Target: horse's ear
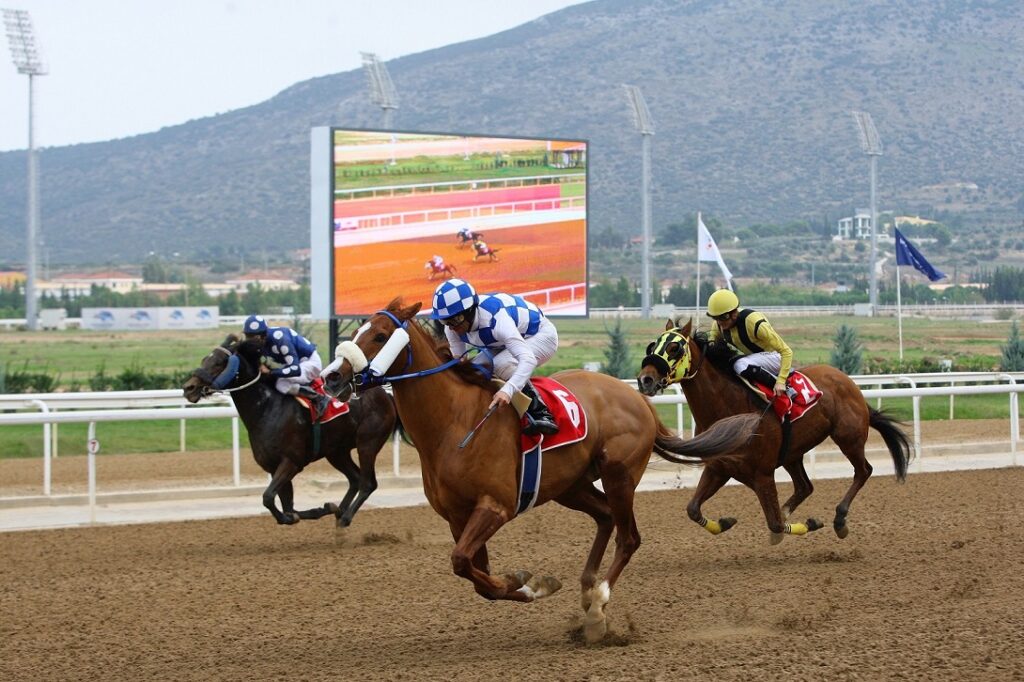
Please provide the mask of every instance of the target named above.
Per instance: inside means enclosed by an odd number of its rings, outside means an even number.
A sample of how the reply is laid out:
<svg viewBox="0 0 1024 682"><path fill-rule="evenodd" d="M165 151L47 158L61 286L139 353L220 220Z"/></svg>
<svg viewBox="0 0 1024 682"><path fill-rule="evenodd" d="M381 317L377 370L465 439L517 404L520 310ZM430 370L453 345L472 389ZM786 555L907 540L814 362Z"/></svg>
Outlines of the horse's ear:
<svg viewBox="0 0 1024 682"><path fill-rule="evenodd" d="M675 326L672 319L670 318L666 321L665 331L668 331L674 328Z"/></svg>
<svg viewBox="0 0 1024 682"><path fill-rule="evenodd" d="M683 336L690 336L693 322L692 318L688 318L686 324L681 328L681 332Z"/></svg>
<svg viewBox="0 0 1024 682"><path fill-rule="evenodd" d="M226 337L222 344L222 346L226 348L230 348L237 344L240 340L238 336L233 333L229 333Z"/></svg>
<svg viewBox="0 0 1024 682"><path fill-rule="evenodd" d="M418 302L408 307L400 310L397 315L400 319L407 320L413 319L422 307L422 302Z"/></svg>
<svg viewBox="0 0 1024 682"><path fill-rule="evenodd" d="M388 311L392 312L396 312L400 310L402 305L402 296L397 296L384 308Z"/></svg>

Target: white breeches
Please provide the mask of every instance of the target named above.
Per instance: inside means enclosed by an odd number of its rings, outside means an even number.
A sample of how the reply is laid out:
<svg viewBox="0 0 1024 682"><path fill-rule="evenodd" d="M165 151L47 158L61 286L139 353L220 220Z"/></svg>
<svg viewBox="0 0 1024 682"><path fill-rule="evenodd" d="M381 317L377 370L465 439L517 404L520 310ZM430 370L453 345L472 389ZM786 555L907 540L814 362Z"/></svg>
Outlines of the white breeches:
<svg viewBox="0 0 1024 682"><path fill-rule="evenodd" d="M735 361L733 368L736 374L741 374L743 370L752 365L761 367L777 378L781 365L781 357L779 353L775 351L764 352L756 353L744 356Z"/></svg>
<svg viewBox="0 0 1024 682"><path fill-rule="evenodd" d="M558 347L558 335L555 326L544 317L536 334L523 340L536 357L538 367L552 358ZM495 355L493 359L494 376L512 384L517 390L521 390L522 387L529 378L532 371L526 372L524 376L515 376L519 365L514 355L507 350L503 350Z"/></svg>
<svg viewBox="0 0 1024 682"><path fill-rule="evenodd" d="M279 377L275 384L276 389L281 393L294 395L298 392L300 385L307 385L320 375L322 368L322 362L318 352L314 351L310 357L300 361L300 370L298 374L294 376L284 377Z"/></svg>

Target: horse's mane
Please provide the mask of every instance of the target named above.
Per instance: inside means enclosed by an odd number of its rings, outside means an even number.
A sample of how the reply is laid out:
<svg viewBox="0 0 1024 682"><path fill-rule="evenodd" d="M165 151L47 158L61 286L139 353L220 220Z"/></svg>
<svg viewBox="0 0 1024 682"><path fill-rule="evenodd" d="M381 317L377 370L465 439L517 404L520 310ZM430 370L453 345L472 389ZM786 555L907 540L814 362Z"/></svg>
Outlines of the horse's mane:
<svg viewBox="0 0 1024 682"><path fill-rule="evenodd" d="M735 383L742 385L732 368L733 363L740 354L723 340L719 339L712 342L707 332L699 331L693 334L692 339L704 355L707 361L709 362L727 378Z"/></svg>
<svg viewBox="0 0 1024 682"><path fill-rule="evenodd" d="M452 359L453 355L446 338L440 338L421 323L415 322L409 326L419 331L425 338L442 363ZM471 363L463 361L448 370L467 383L493 390L489 380Z"/></svg>

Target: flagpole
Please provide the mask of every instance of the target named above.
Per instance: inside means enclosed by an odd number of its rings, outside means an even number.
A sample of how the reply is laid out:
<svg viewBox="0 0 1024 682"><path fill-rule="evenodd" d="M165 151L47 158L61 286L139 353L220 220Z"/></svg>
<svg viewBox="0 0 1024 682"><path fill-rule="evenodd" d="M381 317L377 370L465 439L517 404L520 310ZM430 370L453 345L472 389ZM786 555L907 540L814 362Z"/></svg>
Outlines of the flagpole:
<svg viewBox="0 0 1024 682"><path fill-rule="evenodd" d="M694 331L700 328L700 275L701 237L700 232L701 216L701 212L698 211L696 227L696 254L697 258L696 277L696 290L695 313L695 322Z"/></svg>
<svg viewBox="0 0 1024 682"><path fill-rule="evenodd" d="M903 352L902 325L901 304L901 286L900 267L897 260L896 271L897 305L898 327L899 349L899 358L902 370Z"/></svg>

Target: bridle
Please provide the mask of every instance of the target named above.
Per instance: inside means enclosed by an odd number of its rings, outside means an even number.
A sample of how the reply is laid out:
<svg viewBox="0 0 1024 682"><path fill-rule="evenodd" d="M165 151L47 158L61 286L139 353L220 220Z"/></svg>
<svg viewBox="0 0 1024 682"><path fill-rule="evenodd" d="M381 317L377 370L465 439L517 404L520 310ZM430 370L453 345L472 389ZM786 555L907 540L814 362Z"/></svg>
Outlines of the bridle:
<svg viewBox="0 0 1024 682"><path fill-rule="evenodd" d="M230 351L222 346L216 346L213 352L221 352L228 356L227 366L215 377L201 367L193 370L192 375L205 382L206 395L214 393L229 393L244 390L260 380L260 372L256 372L253 378L244 384L229 388L228 385L236 378L240 365L240 359L237 353Z"/></svg>
<svg viewBox="0 0 1024 682"><path fill-rule="evenodd" d="M349 385L353 392L363 391L373 387L408 379L428 376L448 369L459 363L462 358L455 358L436 367L415 372L390 375L386 373L402 350L406 350L406 360L403 372L411 366L413 358L408 331L408 321L403 322L388 310L379 310L376 314L386 315L397 327L373 359L367 360L361 349L352 341L346 341L339 344L337 351L339 355L321 374L325 376L337 369L343 360L348 360L354 370Z"/></svg>
<svg viewBox="0 0 1024 682"><path fill-rule="evenodd" d="M657 385L657 391L663 391L669 384L692 380L696 377L702 366L706 354L701 353L696 364L692 366L692 355L689 350L690 338L684 335L676 328L665 332L649 345L646 350L647 354L640 367L653 366L661 377ZM676 359L669 358L666 350L669 344L674 342L679 342L684 352Z"/></svg>

